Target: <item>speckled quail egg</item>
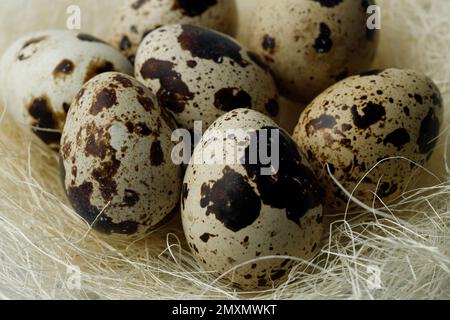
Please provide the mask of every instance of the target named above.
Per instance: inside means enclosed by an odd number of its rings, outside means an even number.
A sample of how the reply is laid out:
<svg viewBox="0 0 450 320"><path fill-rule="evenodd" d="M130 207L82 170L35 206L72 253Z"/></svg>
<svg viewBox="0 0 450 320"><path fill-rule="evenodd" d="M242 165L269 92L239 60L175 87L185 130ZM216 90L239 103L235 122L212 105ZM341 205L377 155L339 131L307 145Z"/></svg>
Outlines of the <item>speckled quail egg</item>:
<svg viewBox="0 0 450 320"><path fill-rule="evenodd" d="M308 102L332 84L348 76L367 70L370 66L375 56L378 42L378 31L367 27L368 18L367 9L374 1L366 0L261 0L252 22L252 34L249 47L255 52L263 56L273 71L282 94L292 99Z"/></svg>
<svg viewBox="0 0 450 320"><path fill-rule="evenodd" d="M251 108L267 114L276 117L279 109L277 89L270 72L257 56L244 48L238 43L226 35L207 29L191 25L172 25L157 29L148 35L139 48L135 66L135 77L156 93L159 103L171 112L180 126L187 129L193 129L195 121L203 121L203 129L207 128L219 117L229 111L240 108Z"/></svg>
<svg viewBox="0 0 450 320"><path fill-rule="evenodd" d="M435 147L443 119L442 99L439 90L433 82L424 75L410 70L387 69L372 71L346 79L329 88L309 105L301 116L293 137L305 154L322 182L327 194L327 203L331 208L344 209L349 200L333 181L325 168L327 163L331 173L350 193L357 185L361 181L353 196L372 207L375 192L384 202L392 201L404 191L418 164L425 165ZM381 161L381 163L362 180L363 176ZM412 161L399 158L383 161L391 157L402 157Z"/></svg>
<svg viewBox="0 0 450 320"><path fill-rule="evenodd" d="M96 75L108 71L118 71L129 74L133 73L133 67L120 52L92 36L78 32L58 30L48 30L26 35L14 43L6 52L2 59L0 69L2 94L8 110L20 124L29 125L37 136L53 149L58 149L60 142L61 133L69 107L77 93L85 82Z"/></svg>
<svg viewBox="0 0 450 320"><path fill-rule="evenodd" d="M285 280L296 261L285 257L295 257L307 260L313 257L319 249L323 226L322 191L306 160L293 140L268 117L256 111L245 109L239 109L230 112L218 119L206 132L195 150L184 179L181 204L183 225L188 243L195 257L206 270L222 275L233 268L238 267L232 272L227 274L227 279L238 288L247 289L264 289Z"/></svg>
<svg viewBox="0 0 450 320"><path fill-rule="evenodd" d="M138 46L148 33L162 26L179 23L185 23L203 26L223 32L227 33L233 30L233 22L231 18L234 14L236 9L234 0L151 0L123 0L122 5L118 7L110 41L114 46L118 48L134 63L135 56Z"/></svg>
<svg viewBox="0 0 450 320"><path fill-rule="evenodd" d="M133 238L142 236L159 226L168 219L178 206L182 180L180 167L173 164L170 157L172 146L171 133L175 128L175 122L165 110L160 108L153 94L133 78L119 73L105 73L94 78L83 86L72 105L63 131L60 155L63 181L68 197L76 212L98 231Z"/></svg>

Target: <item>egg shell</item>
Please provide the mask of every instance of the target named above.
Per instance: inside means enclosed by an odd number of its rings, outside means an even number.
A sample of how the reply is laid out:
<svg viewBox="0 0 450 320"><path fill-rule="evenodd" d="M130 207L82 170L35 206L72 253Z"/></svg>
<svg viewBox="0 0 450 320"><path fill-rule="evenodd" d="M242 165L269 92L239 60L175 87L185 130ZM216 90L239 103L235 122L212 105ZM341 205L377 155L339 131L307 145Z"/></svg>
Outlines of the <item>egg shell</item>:
<svg viewBox="0 0 450 320"><path fill-rule="evenodd" d="M98 39L86 34L72 31L54 30L48 30L27 35L21 38L11 45L4 55L0 66L2 95L5 100L7 109L19 123L31 127L38 137L52 148L58 149L66 115L71 104L82 85L97 74L108 71L118 71L132 75L134 70L131 65L120 52Z"/></svg>
<svg viewBox="0 0 450 320"><path fill-rule="evenodd" d="M233 21L231 17L236 14L235 0L164 0L153 1L146 0L124 0L117 10L110 39L110 43L120 50L134 63L136 51L139 45L148 33L162 26L179 23L183 23L203 26L223 32L227 33L232 31L233 27Z"/></svg>
<svg viewBox="0 0 450 320"><path fill-rule="evenodd" d="M273 71L281 93L289 98L299 101L309 102L329 86L351 75L357 74L369 68L375 56L378 43L378 30L371 30L366 27L369 16L366 12L368 7L375 2L371 0L278 0L260 0L251 25L252 33L249 42L249 48L263 57Z"/></svg>
<svg viewBox="0 0 450 320"><path fill-rule="evenodd" d="M353 191L357 184L378 162L390 157L403 157L423 166L431 156L436 144L443 118L442 98L439 90L432 80L422 74L409 70L387 69L368 72L344 80L329 88L312 102L303 113L295 130L293 137L306 155L327 192L326 203L333 209L345 209L348 199L332 180L324 166L328 163L332 174L349 192ZM404 159L393 159L381 163L364 179L353 195L371 207L374 200L374 192L384 201L390 203L403 192L418 166Z"/></svg>
<svg viewBox="0 0 450 320"><path fill-rule="evenodd" d="M190 25L171 25L156 30L149 34L142 43L138 51L135 67L135 77L149 87L157 96L159 103L170 111L179 125L187 129L193 129L195 121L203 121L203 129L207 128L219 117L229 111L240 108L251 108L276 117L279 110L277 89L269 70L261 62L258 56L254 55L230 37L212 30Z"/></svg>
<svg viewBox="0 0 450 320"><path fill-rule="evenodd" d="M176 128L173 120L165 110L160 108L153 94L133 78L119 73L105 73L94 78L82 87L69 112L63 133L61 150L62 176L67 194L76 212L98 231L108 234L116 234L131 238L140 237L164 223L178 207L180 193L182 182L181 168L171 162L171 151L173 147L171 140L171 132Z"/></svg>
<svg viewBox="0 0 450 320"><path fill-rule="evenodd" d="M256 111L245 109L239 109L230 112L218 119L206 132L196 148L186 172L182 192L181 208L183 225L187 240L195 257L206 270L221 275L241 264L245 264L227 275L226 279L238 288L253 290L275 286L286 278L295 261L286 257L295 257L307 260L313 257L319 248L323 228L322 191L306 160L290 137L268 117ZM224 154L207 151L223 141L217 134L226 134L225 155L234 154L236 141L239 142L241 152L249 159L250 152L257 142L262 142L262 129L276 130L279 134L279 171L273 175L263 175L261 171L262 161L255 162L245 161L224 161ZM256 133L252 139L245 140L238 130ZM268 151L271 146L262 145L260 150ZM275 135L270 134L271 143L276 143ZM204 162L194 160L203 154ZM269 256L280 256L280 258L263 258ZM242 137L238 141L230 137Z"/></svg>

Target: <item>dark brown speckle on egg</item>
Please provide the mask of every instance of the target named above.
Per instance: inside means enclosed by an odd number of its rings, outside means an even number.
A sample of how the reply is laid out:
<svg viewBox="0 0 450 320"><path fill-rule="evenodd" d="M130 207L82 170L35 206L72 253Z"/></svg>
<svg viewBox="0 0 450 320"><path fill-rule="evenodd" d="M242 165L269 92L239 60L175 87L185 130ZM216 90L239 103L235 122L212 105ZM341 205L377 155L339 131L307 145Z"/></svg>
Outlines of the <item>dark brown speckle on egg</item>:
<svg viewBox="0 0 450 320"><path fill-rule="evenodd" d="M266 34L263 38L262 45L263 49L271 54L273 54L275 50L276 46L276 40L272 37Z"/></svg>
<svg viewBox="0 0 450 320"><path fill-rule="evenodd" d="M91 107L90 111L92 115L96 115L104 110L106 110L114 106L117 102L117 97L115 89L112 89L104 88L97 94L93 103Z"/></svg>
<svg viewBox="0 0 450 320"><path fill-rule="evenodd" d="M151 150L151 164L154 166L160 166L164 161L164 155L163 150L162 150L160 141L155 141L157 142L152 143Z"/></svg>
<svg viewBox="0 0 450 320"><path fill-rule="evenodd" d="M79 33L81 34L78 34L77 38L82 41L91 42L95 42L103 44L106 44L106 42L95 37L91 35L83 33Z"/></svg>
<svg viewBox="0 0 450 320"><path fill-rule="evenodd" d="M19 53L17 58L19 61L23 61L28 59L36 53L37 49L32 50L32 52L30 52L30 47L35 46L40 43L46 40L48 36L41 36L39 37L30 39L24 43Z"/></svg>
<svg viewBox="0 0 450 320"><path fill-rule="evenodd" d="M45 143L49 145L55 145L59 144L61 138L61 134L58 130L57 122L53 113L48 97L44 96L32 100L28 107L29 114L34 120L32 124L33 126L33 132Z"/></svg>
<svg viewBox="0 0 450 320"><path fill-rule="evenodd" d="M333 45L333 40L332 42L331 35L332 35L331 30L328 26L327 24L322 22L321 24L320 22L320 31L319 35L316 39L314 44L314 48L317 52L321 54L326 53L330 51Z"/></svg>
<svg viewBox="0 0 450 320"><path fill-rule="evenodd" d="M252 108L252 99L250 95L246 92L237 88L224 88L220 90L215 94L215 99L214 104L217 109L222 110L227 112L231 111L235 109L244 108Z"/></svg>
<svg viewBox="0 0 450 320"><path fill-rule="evenodd" d="M213 214L220 221L224 224L224 226L232 231L236 232L252 224L259 217L261 206L261 202L252 188L244 179L244 177L228 167L225 167L223 171L223 177L217 181L203 184L201 191L201 201L200 206L207 209L206 216Z"/></svg>

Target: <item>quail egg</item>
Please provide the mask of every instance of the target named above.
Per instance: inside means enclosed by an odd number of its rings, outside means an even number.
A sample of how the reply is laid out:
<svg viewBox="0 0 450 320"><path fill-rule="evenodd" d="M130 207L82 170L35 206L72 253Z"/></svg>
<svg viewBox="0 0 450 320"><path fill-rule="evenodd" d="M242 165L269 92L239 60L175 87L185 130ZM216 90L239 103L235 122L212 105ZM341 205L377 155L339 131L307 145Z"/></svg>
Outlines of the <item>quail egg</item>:
<svg viewBox="0 0 450 320"><path fill-rule="evenodd" d="M322 191L308 163L293 140L268 117L256 111L245 109L239 109L230 112L219 118L206 132L196 148L186 173L182 190L181 208L183 225L188 243L198 261L208 271L223 275L236 287L244 289L262 289L276 285L286 279L295 261L286 257L295 257L307 260L313 257L319 249L323 226Z"/></svg>
<svg viewBox="0 0 450 320"><path fill-rule="evenodd" d="M2 59L0 69L2 94L8 110L20 124L30 126L35 134L43 141L53 149L58 149L67 112L74 98L84 83L96 75L108 71L118 71L132 75L134 70L131 65L120 52L90 35L72 31L48 30L27 35L18 40L7 50Z"/></svg>
<svg viewBox="0 0 450 320"><path fill-rule="evenodd" d="M179 197L182 184L181 169L171 161L170 154L172 148L171 133L175 128L175 122L165 110L160 108L153 94L133 78L119 73L104 73L87 82L78 94L69 112L63 134L60 154L63 183L69 199L77 213L95 229L103 233L120 235L130 238L140 237L164 223L178 209Z"/></svg>
<svg viewBox="0 0 450 320"><path fill-rule="evenodd" d="M156 1L142 0L123 0L122 5L118 7L110 42L119 49L134 63L135 56L138 46L148 33L162 26L178 23L185 23L203 26L213 29L228 33L233 29L233 22L231 18L234 14L236 10L234 0L160 0Z"/></svg>
<svg viewBox="0 0 450 320"><path fill-rule="evenodd" d="M320 178L326 192L326 201L330 208L345 209L349 199L333 181L328 173L327 164L332 175L350 192L359 200L372 207L375 193L384 202L391 202L404 191L418 165L425 165L436 145L443 118L443 109L441 95L436 85L425 75L409 70L387 69L367 72L341 81L325 91L308 106L300 118L293 137L307 156L316 173Z"/></svg>
<svg viewBox="0 0 450 320"><path fill-rule="evenodd" d="M250 52L228 36L215 31L191 25L172 25L157 29L149 34L142 43L137 53L135 68L135 77L156 93L159 103L173 114L178 124L182 127L190 130L194 128L194 121L202 121L204 130L208 127L219 117L229 111L240 108L251 108L267 114L276 118L279 110L277 89L269 70L261 61L258 56Z"/></svg>
<svg viewBox="0 0 450 320"><path fill-rule="evenodd" d="M252 34L249 46L251 50L263 56L273 71L280 89L280 93L294 100L308 102L329 86L351 75L359 73L369 68L375 56L378 43L378 31L374 29L369 29L367 23L369 16L366 10L375 2L371 0L277 0L261 0L251 23Z"/></svg>

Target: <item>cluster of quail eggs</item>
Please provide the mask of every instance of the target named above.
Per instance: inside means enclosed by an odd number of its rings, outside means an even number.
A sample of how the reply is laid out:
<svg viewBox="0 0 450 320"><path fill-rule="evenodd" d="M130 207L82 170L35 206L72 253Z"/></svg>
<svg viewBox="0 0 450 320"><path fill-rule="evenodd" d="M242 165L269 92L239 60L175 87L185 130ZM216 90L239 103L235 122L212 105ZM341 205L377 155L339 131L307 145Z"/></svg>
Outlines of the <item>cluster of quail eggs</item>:
<svg viewBox="0 0 450 320"><path fill-rule="evenodd" d="M324 228L324 211L343 212L350 202L345 189L361 202L371 205L376 198L384 202L394 201L405 189L416 165L425 165L433 152L443 119L443 104L438 88L428 77L415 71L394 69L368 71L377 51L378 31L366 28L367 9L374 1L338 0L261 0L253 17L251 38L245 46L232 37L236 12L234 0L125 0L119 8L108 43L81 32L53 30L34 33L17 40L7 51L1 60L0 86L7 109L18 122L28 127L50 148L59 152L61 177L67 195L75 211L98 232L132 239L141 238L162 225L180 212L187 242L198 262L208 271L224 274L231 284L242 289L265 289L286 280L292 267L300 260L309 261L319 252ZM173 162L173 151L177 144L172 135L176 128L194 132L196 121L202 121L204 131L187 167ZM278 125L282 95L299 104L310 103L302 113L292 136ZM221 158L235 152L235 136L226 138L222 153L204 152L222 142L214 133L239 129L251 134L238 144L243 161L228 163ZM277 169L267 173L266 157L274 150L278 150ZM252 151L259 149L255 162L248 161ZM206 154L211 163L193 161Z"/></svg>

